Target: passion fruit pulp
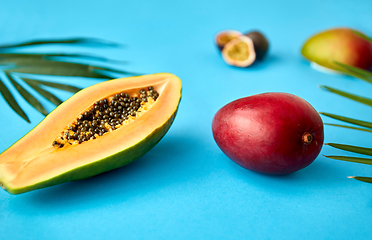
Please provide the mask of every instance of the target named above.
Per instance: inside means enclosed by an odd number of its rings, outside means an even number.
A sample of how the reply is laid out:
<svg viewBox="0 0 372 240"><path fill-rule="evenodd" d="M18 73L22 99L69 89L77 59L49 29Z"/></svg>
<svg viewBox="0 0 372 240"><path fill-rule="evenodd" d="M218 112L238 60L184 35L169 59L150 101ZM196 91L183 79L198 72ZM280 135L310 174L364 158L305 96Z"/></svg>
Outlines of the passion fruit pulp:
<svg viewBox="0 0 372 240"><path fill-rule="evenodd" d="M240 67L247 67L251 65L255 60L256 58L256 54L253 41L248 37L243 35L235 38L229 41L225 46L222 51L222 56L225 62L230 65Z"/></svg>
<svg viewBox="0 0 372 240"><path fill-rule="evenodd" d="M239 36L244 35L240 32L235 30L225 30L216 34L215 41L216 44L220 51L221 50L222 50L227 43L233 39Z"/></svg>

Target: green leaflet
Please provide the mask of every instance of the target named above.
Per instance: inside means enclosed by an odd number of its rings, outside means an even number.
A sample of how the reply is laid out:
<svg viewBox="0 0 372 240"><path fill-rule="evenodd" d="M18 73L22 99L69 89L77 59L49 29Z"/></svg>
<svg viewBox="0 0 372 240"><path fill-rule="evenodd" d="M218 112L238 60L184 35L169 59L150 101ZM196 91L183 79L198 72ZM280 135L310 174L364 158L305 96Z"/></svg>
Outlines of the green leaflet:
<svg viewBox="0 0 372 240"><path fill-rule="evenodd" d="M8 49L12 48L16 49L22 47L38 46L48 44L72 45L81 44L92 46L115 47L121 46L119 44L105 40L96 38L81 38L46 39L29 41L16 44L0 45L0 65L6 67L5 73L9 76L6 80L11 82L21 96L35 108L40 112L45 115L46 111L37 99L16 81L11 74L23 73L30 74L36 74L58 76L72 76L83 77L88 79L95 78L106 80L112 78L112 74L127 75L140 75L114 68L100 66L99 63L103 62L121 64L125 61L112 60L101 56L81 53L64 53L60 52L54 53L35 53L15 52L9 53ZM39 87L42 85L76 93L80 88L64 84L43 81L26 78L24 80L28 85L53 103L59 105L62 101L51 93ZM22 117L29 122L27 117L7 88L5 84L1 83L1 92L9 105ZM82 60L99 61L94 64L88 63L83 63Z"/></svg>
<svg viewBox="0 0 372 240"><path fill-rule="evenodd" d="M370 83L372 83L372 73L363 69L340 63L341 62L333 62L338 66L337 70L345 74L350 75L354 77L359 78L366 81Z"/></svg>
<svg viewBox="0 0 372 240"><path fill-rule="evenodd" d="M335 61L335 68L342 73L364 80L369 83L372 83L372 72ZM357 130L361 131L372 132L372 122L363 121L355 119L328 113L319 113L324 115L335 119L353 124L364 127L369 129L348 126L344 125L332 124L327 125L335 126ZM372 107L372 99L360 96L329 87L325 86L320 87L331 92L350 99L367 105ZM347 151L372 156L372 149L349 145L332 143L329 143L330 146ZM339 160L352 162L372 165L372 159L368 158L363 158L343 156L326 156L326 157ZM361 177L349 177L363 182L372 183L372 178L368 177ZM369 37L357 31L352 31L356 34L372 43L372 38Z"/></svg>
<svg viewBox="0 0 372 240"><path fill-rule="evenodd" d="M102 78L107 79L111 77L100 70L115 73L130 75L137 75L133 73L106 67L101 67L79 63L66 62L60 61L53 61L40 58L30 58L28 57L24 59L19 59L15 62L16 66L10 66L7 71L22 73L38 74L47 75L70 76L75 76L93 78Z"/></svg>
<svg viewBox="0 0 372 240"><path fill-rule="evenodd" d="M0 79L0 92L3 96L6 101L13 110L20 116L25 120L30 123L30 120L18 104L11 93L2 81Z"/></svg>
<svg viewBox="0 0 372 240"><path fill-rule="evenodd" d="M115 73L123 74L128 75L130 75L137 76L142 74L132 72L124 71L111 68L107 67L101 67L95 66L91 66L93 70L99 70ZM108 76L107 74L106 76Z"/></svg>
<svg viewBox="0 0 372 240"><path fill-rule="evenodd" d="M47 75L70 76L75 76L93 78L102 78L109 79L106 75L99 73L94 72L94 68L88 65L75 63L53 61L41 60L37 61L37 60L32 62L32 64L26 63L21 65L19 64L10 68L6 70L8 71L21 73L38 74Z"/></svg>
<svg viewBox="0 0 372 240"><path fill-rule="evenodd" d="M372 134L372 130L363 128L354 127L345 125L335 124L323 123L326 125L339 127L351 129L356 130L368 132L371 132Z"/></svg>
<svg viewBox="0 0 372 240"><path fill-rule="evenodd" d="M44 81L31 79L27 78L23 78L21 79L25 80L46 86L47 86L63 90L68 91L74 93L75 93L81 90L81 88L78 88L70 85L62 84L51 82Z"/></svg>
<svg viewBox="0 0 372 240"><path fill-rule="evenodd" d="M372 38L369 37L362 33L358 31L352 30L353 33L371 42L372 42Z"/></svg>
<svg viewBox="0 0 372 240"><path fill-rule="evenodd" d="M372 159L370 158L362 158L356 157L340 156L324 156L331 159L332 159L345 161L357 163L372 165Z"/></svg>
<svg viewBox="0 0 372 240"><path fill-rule="evenodd" d="M32 106L42 114L45 116L48 114L47 110L45 109L39 101L20 85L18 84L10 74L6 73L7 76L10 80L13 85L18 91L25 100Z"/></svg>
<svg viewBox="0 0 372 240"><path fill-rule="evenodd" d="M0 46L0 49L12 48L19 47L30 46L46 44L96 44L106 46L116 47L120 46L119 44L105 40L96 38L68 38L64 39L50 39L36 40L24 42L18 44L14 44L4 45Z"/></svg>
<svg viewBox="0 0 372 240"><path fill-rule="evenodd" d="M346 122L354 124L360 126L372 129L372 122L369 122L355 119L341 116L340 115L330 114L331 113L318 112L321 114L329 117L335 119Z"/></svg>
<svg viewBox="0 0 372 240"><path fill-rule="evenodd" d="M25 61L25 59L31 59L36 60L47 59L55 57L67 57L76 59L79 58L85 58L90 60L94 60L111 63L125 63L125 61L114 60L106 58L99 56L88 54L79 54L57 53L45 53L41 54L35 53L0 53L0 63L12 63L16 64L19 62Z"/></svg>
<svg viewBox="0 0 372 240"><path fill-rule="evenodd" d="M372 106L372 99L367 98L363 97L353 94L348 93L337 89L325 86L320 86L321 88L331 92L339 95L350 99L367 105L370 106Z"/></svg>
<svg viewBox="0 0 372 240"><path fill-rule="evenodd" d="M333 146L332 147L343 150L356 153L372 156L372 148L368 148L360 147L349 145L342 144L330 143L325 144L331 146Z"/></svg>
<svg viewBox="0 0 372 240"><path fill-rule="evenodd" d="M360 181L368 183L372 183L372 178L370 177L364 177L356 176L352 176L347 178L352 178Z"/></svg>
<svg viewBox="0 0 372 240"><path fill-rule="evenodd" d="M101 67L88 64L80 63L67 62L63 61L52 60L45 57L45 55L35 54L19 54L19 56L11 56L1 59L1 53L0 56L0 63L7 64L16 64L14 65L9 65L8 71L23 73L66 76L75 76L93 78L111 78L103 72L96 72L99 70L128 75L139 75L139 74L107 67Z"/></svg>
<svg viewBox="0 0 372 240"><path fill-rule="evenodd" d="M58 106L58 105L62 103L62 101L56 97L56 96L49 92L39 87L39 85L37 83L30 81L26 79L23 79L26 83L41 95L48 100L54 104Z"/></svg>

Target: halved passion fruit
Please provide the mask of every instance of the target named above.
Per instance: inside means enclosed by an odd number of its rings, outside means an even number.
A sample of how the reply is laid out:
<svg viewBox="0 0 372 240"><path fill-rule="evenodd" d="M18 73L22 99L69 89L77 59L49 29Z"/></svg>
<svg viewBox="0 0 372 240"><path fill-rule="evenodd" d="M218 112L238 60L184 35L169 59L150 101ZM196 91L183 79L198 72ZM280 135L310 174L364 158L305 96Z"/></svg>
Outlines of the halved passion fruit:
<svg viewBox="0 0 372 240"><path fill-rule="evenodd" d="M246 36L242 35L233 39L226 44L222 51L222 56L225 62L230 65L240 67L247 67L251 65L255 60L256 59L256 55L253 42L252 39Z"/></svg>
<svg viewBox="0 0 372 240"><path fill-rule="evenodd" d="M222 50L227 43L233 39L239 36L244 35L240 32L235 30L225 30L218 33L217 34L215 38L215 42L220 51L221 50Z"/></svg>
<svg viewBox="0 0 372 240"><path fill-rule="evenodd" d="M16 194L50 186L65 182L87 178L125 165L139 158L157 144L169 129L175 117L181 97L181 82L179 78L171 74L164 73L136 77L117 79L103 82L87 88L79 92L63 103L47 116L42 122L16 143L0 155L0 186L11 193Z"/></svg>

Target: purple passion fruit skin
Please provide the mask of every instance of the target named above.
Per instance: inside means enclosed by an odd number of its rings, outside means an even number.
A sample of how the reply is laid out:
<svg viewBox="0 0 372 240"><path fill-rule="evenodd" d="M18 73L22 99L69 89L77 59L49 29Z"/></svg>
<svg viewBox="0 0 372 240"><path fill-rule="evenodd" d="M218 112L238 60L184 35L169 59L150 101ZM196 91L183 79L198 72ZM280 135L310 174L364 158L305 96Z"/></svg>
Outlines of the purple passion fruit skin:
<svg viewBox="0 0 372 240"><path fill-rule="evenodd" d="M273 92L254 95L236 100L222 107L215 115L213 119L212 126L213 135L217 144L224 153L232 160L236 163L245 168L254 171L267 174L278 175L291 173L306 167L314 161L320 152L324 142L323 122L316 110L307 102L301 98L291 94L283 93L275 93Z"/></svg>
<svg viewBox="0 0 372 240"><path fill-rule="evenodd" d="M263 60L267 53L269 48L269 43L267 39L261 32L257 31L252 31L247 33L244 35L250 38L251 38L254 44L254 48L256 53L256 56L257 60Z"/></svg>
<svg viewBox="0 0 372 240"><path fill-rule="evenodd" d="M363 33L356 33L356 31L348 28L336 28L321 32L309 38L302 47L301 53L305 58L322 66L325 67L337 70L338 65L335 65L334 61L364 69L369 69L372 65L372 43L362 37Z"/></svg>

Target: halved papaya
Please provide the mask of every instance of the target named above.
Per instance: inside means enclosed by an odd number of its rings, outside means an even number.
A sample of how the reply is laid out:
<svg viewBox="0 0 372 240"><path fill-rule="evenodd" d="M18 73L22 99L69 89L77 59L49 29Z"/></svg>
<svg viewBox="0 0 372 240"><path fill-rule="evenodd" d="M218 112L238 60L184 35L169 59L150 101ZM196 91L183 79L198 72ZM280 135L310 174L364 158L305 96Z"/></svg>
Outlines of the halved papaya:
<svg viewBox="0 0 372 240"><path fill-rule="evenodd" d="M59 106L31 131L0 155L0 186L10 193L17 194L70 181L88 178L101 173L123 166L139 158L156 145L166 133L170 127L176 115L181 96L182 83L180 79L174 75L166 73L159 73L150 75L110 80L86 88L74 95ZM124 110L127 100L134 109ZM118 113L126 111L123 115L118 114ZM97 122L102 125L97 128Z"/></svg>

